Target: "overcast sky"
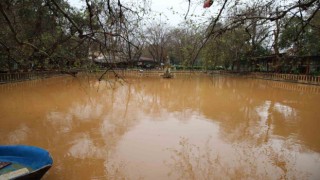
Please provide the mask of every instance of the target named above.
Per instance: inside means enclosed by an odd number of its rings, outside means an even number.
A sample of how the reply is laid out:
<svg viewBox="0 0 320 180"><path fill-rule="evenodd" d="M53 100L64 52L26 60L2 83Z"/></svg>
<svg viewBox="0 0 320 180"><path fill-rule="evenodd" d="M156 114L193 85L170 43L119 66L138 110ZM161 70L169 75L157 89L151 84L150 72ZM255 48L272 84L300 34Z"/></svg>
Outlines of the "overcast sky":
<svg viewBox="0 0 320 180"><path fill-rule="evenodd" d="M151 4L152 14L154 16L158 19L160 18L160 12L161 14L161 21L163 21L167 22L171 25L177 25L184 20L184 16L187 12L188 6L188 1L186 0L151 0ZM193 17L190 15L195 14L202 17L206 17L210 16L210 13L212 13L212 8L208 9L204 9L202 1L197 1L200 2L191 7L189 12L188 17ZM81 7L85 5L85 4L83 0L68 0L71 5L76 7L80 9ZM131 0L122 0L124 3L129 1ZM204 14L204 16L200 15Z"/></svg>

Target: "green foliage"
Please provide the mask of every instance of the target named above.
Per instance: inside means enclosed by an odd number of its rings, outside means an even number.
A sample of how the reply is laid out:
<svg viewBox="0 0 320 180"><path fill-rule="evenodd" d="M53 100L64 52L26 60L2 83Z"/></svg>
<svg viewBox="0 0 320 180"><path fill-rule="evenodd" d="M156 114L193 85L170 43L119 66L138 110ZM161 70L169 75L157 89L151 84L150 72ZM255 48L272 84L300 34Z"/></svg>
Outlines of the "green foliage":
<svg viewBox="0 0 320 180"><path fill-rule="evenodd" d="M204 60L204 64L207 69L216 69L216 67L222 67L226 69L227 69L232 66L232 64L236 61L245 60L250 49L250 45L246 42L248 40L248 36L245 32L244 29L239 28L232 31L228 32L220 36L219 38L211 39L207 45L204 49L202 53L202 57Z"/></svg>
<svg viewBox="0 0 320 180"><path fill-rule="evenodd" d="M175 70L202 70L205 69L201 66L188 66L178 65L173 66L177 69Z"/></svg>
<svg viewBox="0 0 320 180"><path fill-rule="evenodd" d="M75 37L71 38L72 34L69 33L70 22L66 21L62 14L58 12L55 6L50 1L26 0L24 1L15 1L1 2L1 7L8 17L10 22L6 20L3 13L1 14L0 19L3 28L0 29L1 44L0 49L0 53L7 57L5 60L7 66L1 66L8 70L16 70L27 71L53 69L63 69L68 62L73 61L78 58L85 58L88 54L83 54L78 56L86 45L85 43L76 48L79 38ZM74 17L78 17L78 14L71 14L74 12L70 7L66 1L58 0L56 1L63 10L69 13ZM16 64L17 69L12 69L9 64Z"/></svg>
<svg viewBox="0 0 320 180"><path fill-rule="evenodd" d="M291 49L292 53L296 55L319 55L320 53L320 35L319 31L320 23L320 13L317 13L311 22L311 26L310 24L305 24L305 21L298 17L288 18L290 19L285 19L284 22L286 25L283 29L279 44L281 48L287 49Z"/></svg>
<svg viewBox="0 0 320 180"><path fill-rule="evenodd" d="M294 55L320 55L320 16L315 1L309 4L302 5L299 0L280 8L284 13L286 8L293 12L299 8L304 11L299 16L288 13L279 14L276 0L269 3L261 2L253 3L252 8L249 2L239 10L235 0L235 6L228 5L221 7L222 16L216 16L207 22L197 24L195 20L187 19L176 28L165 26L166 22L155 23L145 29L140 25L145 24L140 15L147 13L146 8L137 2L131 1L125 6L124 1L87 0L85 9L81 10L74 9L69 5L67 0L25 0L21 1L1 0L0 5L0 49L1 71L24 71L81 68L94 68L93 59L97 56L122 56L131 61L138 58L143 54L147 54L153 57L157 62L164 62L169 55L171 62L182 65L176 69L202 69L238 69L243 65L251 64L251 58L272 54L270 46L273 46L273 51L278 52L278 35L280 35L279 46L282 50L291 50ZM224 18L224 12L228 12L228 18ZM275 30L273 27L282 27ZM148 50L143 51L143 47Z"/></svg>
<svg viewBox="0 0 320 180"><path fill-rule="evenodd" d="M169 54L172 60L173 59L176 64L177 63L187 66L195 65L197 64L193 64L193 60L201 44L203 30L201 27L197 27L193 24L184 23L182 27L172 29L169 33L168 36L170 37L168 43L167 49L169 50Z"/></svg>
<svg viewBox="0 0 320 180"><path fill-rule="evenodd" d="M124 4L112 3L102 0L92 0L86 1L86 8L82 10L78 10L73 8L69 5L67 0L30 0L18 1L4 0L0 2L0 24L2 28L0 30L0 52L2 61L1 66L4 71L25 71L48 70L64 70L72 68L92 68L93 59L88 57L93 57L93 54L105 54L114 56L115 52L124 56L128 56L131 58L139 54L139 41L130 36L137 32L131 24L139 24L140 17L133 11L134 7L131 9L124 8ZM12 64L19 68L12 68ZM123 8L119 10L119 5Z"/></svg>

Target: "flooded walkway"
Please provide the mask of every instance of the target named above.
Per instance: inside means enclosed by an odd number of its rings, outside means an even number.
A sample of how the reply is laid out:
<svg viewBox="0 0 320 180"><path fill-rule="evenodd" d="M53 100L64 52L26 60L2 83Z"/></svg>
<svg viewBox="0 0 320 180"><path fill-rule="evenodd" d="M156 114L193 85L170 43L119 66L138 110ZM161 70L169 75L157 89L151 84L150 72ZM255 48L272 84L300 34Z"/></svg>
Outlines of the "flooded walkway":
<svg viewBox="0 0 320 180"><path fill-rule="evenodd" d="M42 147L50 151L54 160L54 165L43 179L47 180L68 179L209 179L320 179L320 110L320 87L262 80L220 76L210 77L205 76L188 78L162 79L158 77L130 78L123 81L110 80L99 82L95 79L86 77L81 78L61 77L10 84L0 85L0 144L24 144Z"/></svg>

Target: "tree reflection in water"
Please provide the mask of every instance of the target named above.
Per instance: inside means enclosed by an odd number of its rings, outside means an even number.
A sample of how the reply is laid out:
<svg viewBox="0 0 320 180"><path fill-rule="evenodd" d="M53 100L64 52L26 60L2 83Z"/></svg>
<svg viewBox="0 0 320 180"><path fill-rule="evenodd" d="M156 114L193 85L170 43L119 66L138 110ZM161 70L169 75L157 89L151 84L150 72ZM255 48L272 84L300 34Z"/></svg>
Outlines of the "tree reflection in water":
<svg viewBox="0 0 320 180"><path fill-rule="evenodd" d="M168 174L169 177L176 176L180 179L201 179L205 180L220 179L308 179L309 174L298 169L296 165L296 159L295 154L286 148L284 143L280 146L280 150L275 150L278 148L271 145L263 146L259 148L251 147L245 144L236 144L232 145L234 153L230 154L217 150L209 137L203 148L190 143L188 139L181 137L179 144L179 148L175 149L168 149L171 153L171 160L165 163L171 170Z"/></svg>

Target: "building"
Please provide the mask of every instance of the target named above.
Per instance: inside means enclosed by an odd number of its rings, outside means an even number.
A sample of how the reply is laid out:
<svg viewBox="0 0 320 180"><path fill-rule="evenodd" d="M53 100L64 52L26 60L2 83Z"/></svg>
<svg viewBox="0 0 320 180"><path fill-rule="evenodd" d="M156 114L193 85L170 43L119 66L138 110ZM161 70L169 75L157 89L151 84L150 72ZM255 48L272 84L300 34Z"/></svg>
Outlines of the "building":
<svg viewBox="0 0 320 180"><path fill-rule="evenodd" d="M320 73L320 56L295 56L283 54L281 54L278 56L274 55L258 57L252 58L250 62L252 71L268 72L283 73L307 74L309 74Z"/></svg>
<svg viewBox="0 0 320 180"><path fill-rule="evenodd" d="M158 63L152 58L145 57L141 57L133 59L129 59L128 57L122 56L118 56L104 55L101 53L95 53L95 55L88 59L93 59L93 62L99 66L102 67L124 68L132 68L134 67L146 69L152 69L158 67Z"/></svg>

